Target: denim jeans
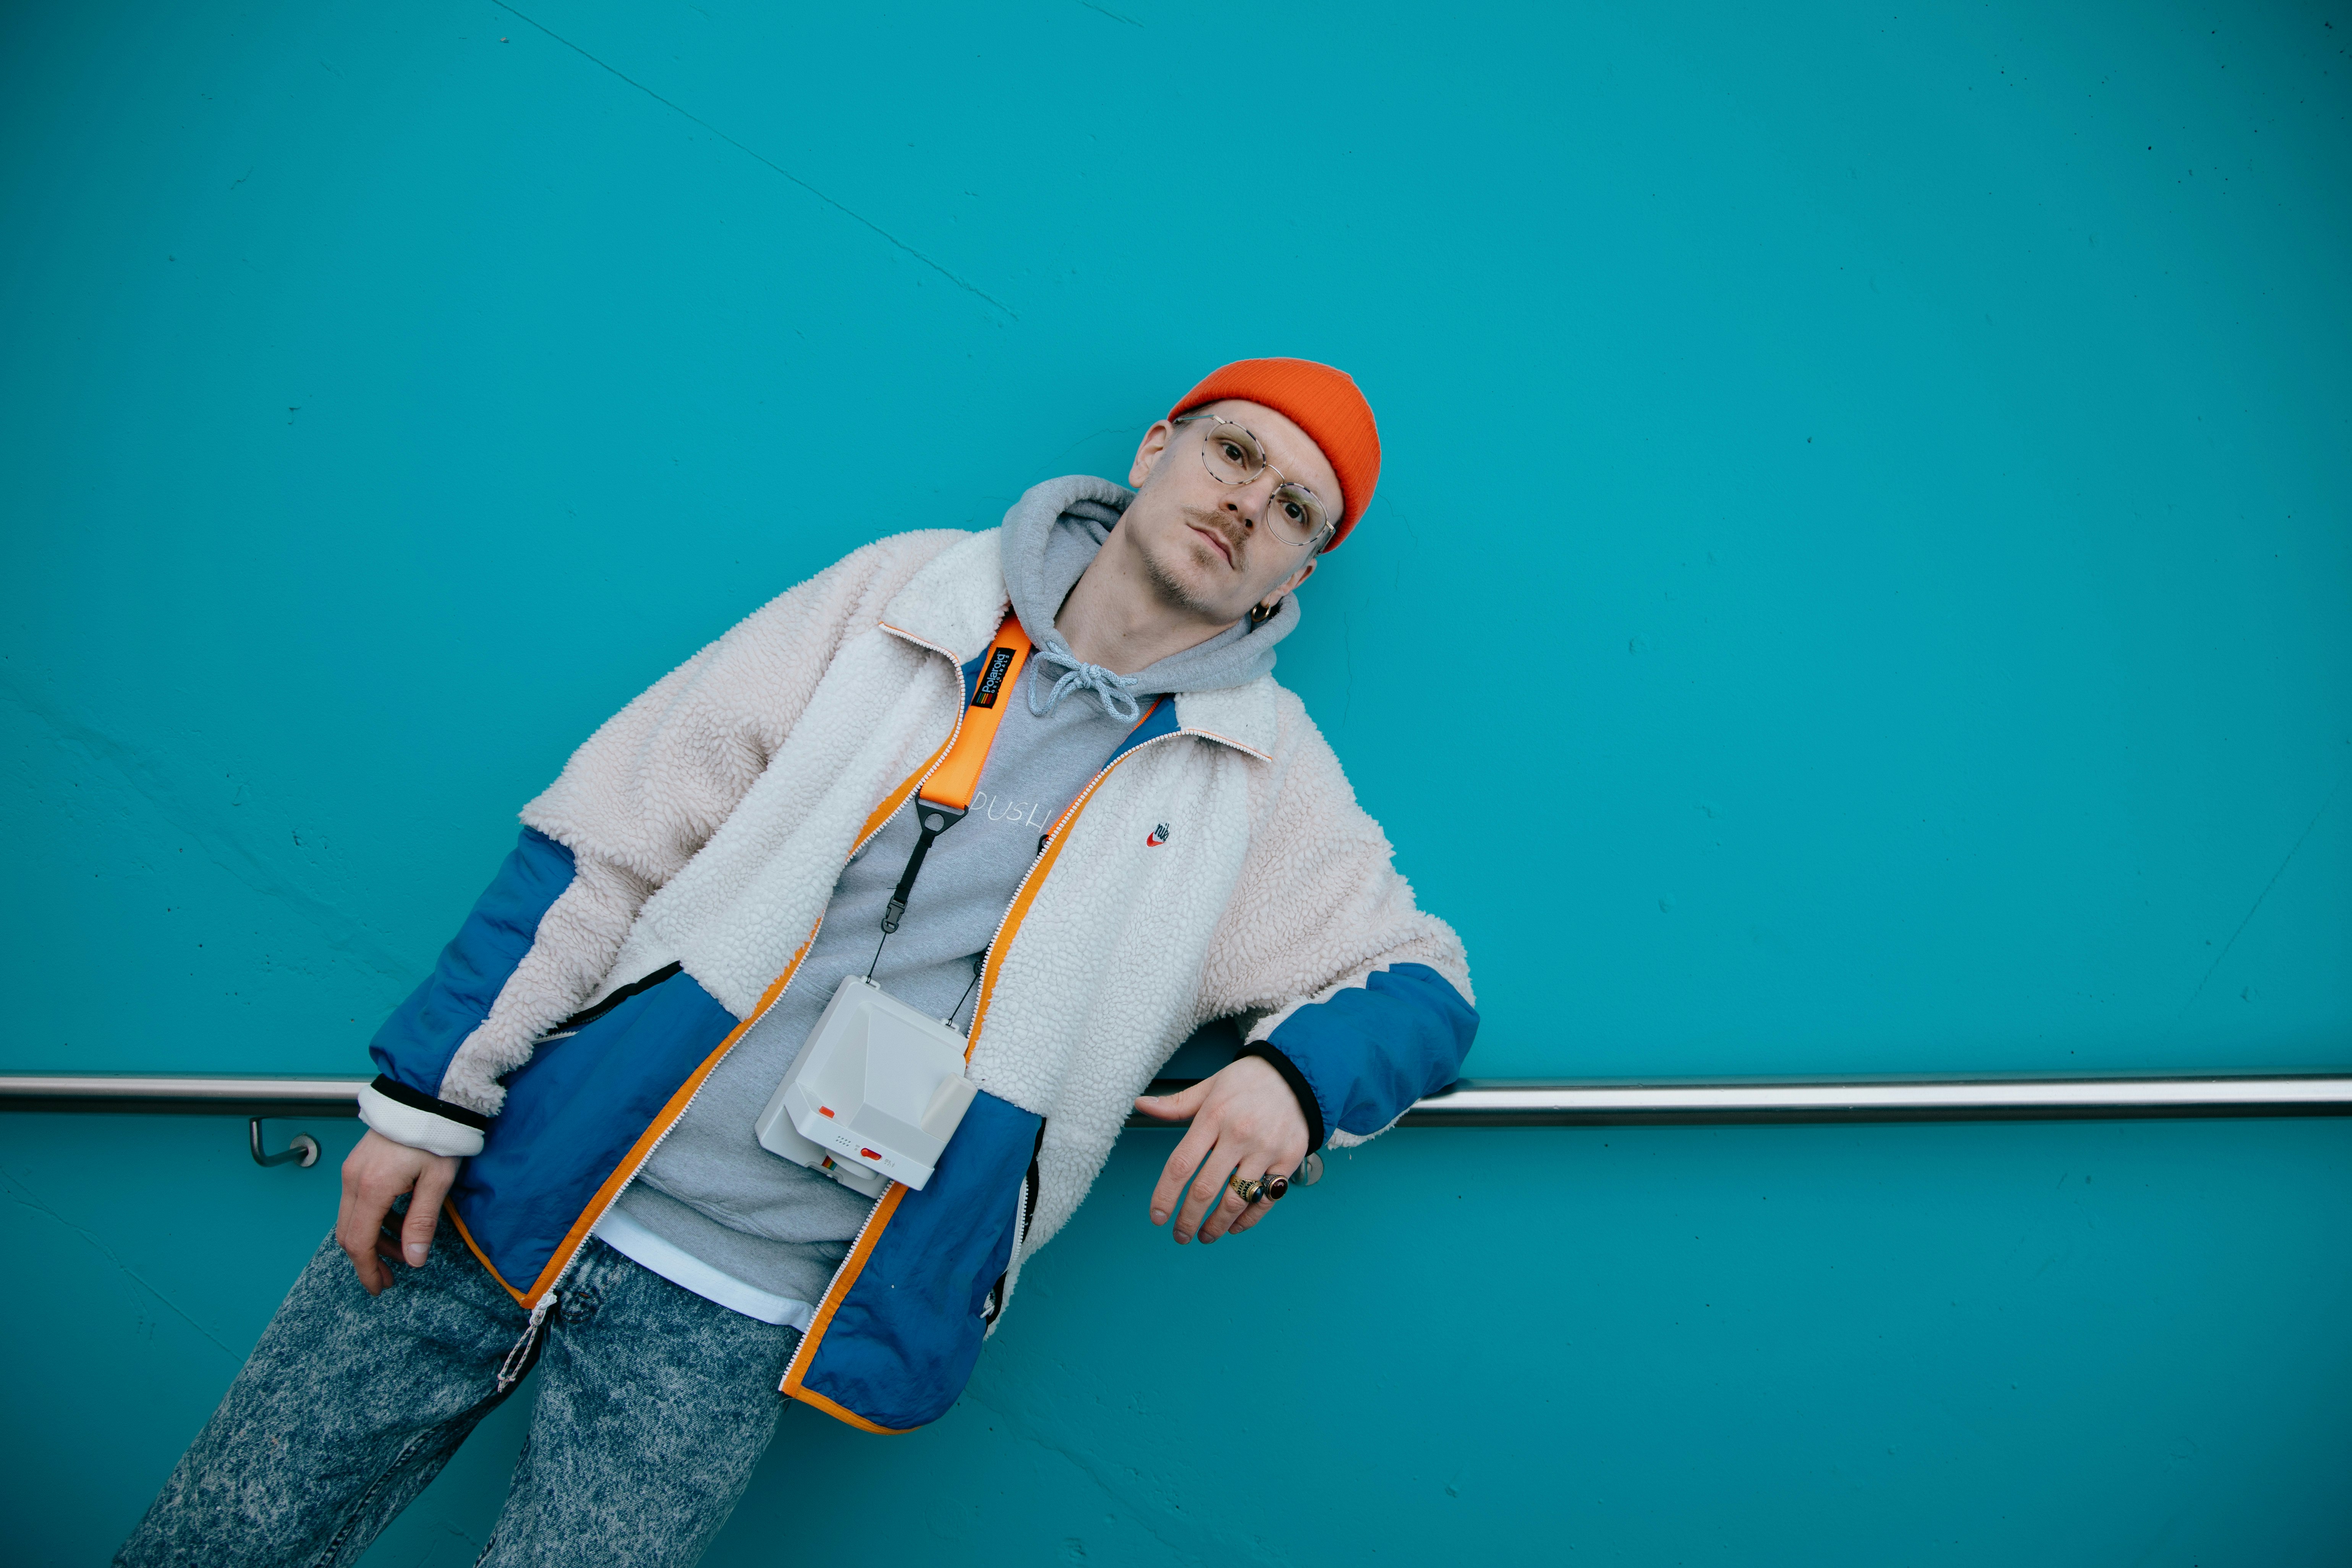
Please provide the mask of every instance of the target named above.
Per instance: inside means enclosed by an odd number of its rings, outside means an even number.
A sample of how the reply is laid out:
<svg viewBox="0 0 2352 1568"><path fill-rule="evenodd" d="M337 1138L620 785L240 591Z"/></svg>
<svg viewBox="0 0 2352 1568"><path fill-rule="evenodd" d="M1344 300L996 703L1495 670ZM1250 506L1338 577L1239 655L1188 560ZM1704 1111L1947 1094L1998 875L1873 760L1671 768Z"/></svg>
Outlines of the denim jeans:
<svg viewBox="0 0 2352 1568"><path fill-rule="evenodd" d="M529 1348L517 1352L530 1319L443 1223L423 1268L394 1268L397 1283L370 1299L331 1237L310 1260L229 1390L116 1559L121 1567L354 1563L377 1534L425 1488L479 1421L514 1392L499 1379L537 1362L531 1426L481 1565L693 1564L732 1510L772 1434L783 1399L777 1389L799 1333L740 1315L684 1289L592 1239Z"/></svg>

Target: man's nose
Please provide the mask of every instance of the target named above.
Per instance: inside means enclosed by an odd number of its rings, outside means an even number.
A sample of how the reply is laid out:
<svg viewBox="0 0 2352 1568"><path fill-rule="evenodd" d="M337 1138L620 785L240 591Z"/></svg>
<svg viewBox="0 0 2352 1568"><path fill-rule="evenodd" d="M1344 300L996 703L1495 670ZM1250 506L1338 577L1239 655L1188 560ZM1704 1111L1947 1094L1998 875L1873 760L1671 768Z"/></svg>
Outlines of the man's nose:
<svg viewBox="0 0 2352 1568"><path fill-rule="evenodd" d="M1271 470L1265 470L1254 479L1229 489L1223 504L1225 509L1240 517L1247 527L1254 529L1264 514L1277 486Z"/></svg>

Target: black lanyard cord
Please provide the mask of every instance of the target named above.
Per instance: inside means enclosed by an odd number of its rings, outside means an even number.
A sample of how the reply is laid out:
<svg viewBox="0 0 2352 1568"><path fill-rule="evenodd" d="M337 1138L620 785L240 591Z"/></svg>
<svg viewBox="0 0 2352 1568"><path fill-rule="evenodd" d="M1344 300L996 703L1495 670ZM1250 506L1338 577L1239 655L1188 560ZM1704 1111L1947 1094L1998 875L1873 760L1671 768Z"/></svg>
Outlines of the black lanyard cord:
<svg viewBox="0 0 2352 1568"><path fill-rule="evenodd" d="M934 839L964 818L967 812L918 798L914 801L919 834L879 923L883 934L866 974L870 981L888 937L898 930L917 878Z"/></svg>
<svg viewBox="0 0 2352 1568"><path fill-rule="evenodd" d="M952 1029L955 1026L955 1019L979 983L987 955L987 949L971 956L972 979L968 984L966 990L943 1021Z"/></svg>

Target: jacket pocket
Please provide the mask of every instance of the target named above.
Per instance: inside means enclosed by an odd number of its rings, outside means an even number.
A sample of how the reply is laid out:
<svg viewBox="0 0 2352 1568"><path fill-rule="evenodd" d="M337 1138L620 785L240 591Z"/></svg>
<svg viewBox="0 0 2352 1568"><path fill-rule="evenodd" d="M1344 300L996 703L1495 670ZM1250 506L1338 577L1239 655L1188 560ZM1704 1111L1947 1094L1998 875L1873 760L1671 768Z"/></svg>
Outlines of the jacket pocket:
<svg viewBox="0 0 2352 1568"><path fill-rule="evenodd" d="M1027 1215L1022 1184L1038 1152L1044 1119L981 1090L940 1159L931 1181L919 1193L896 1184L881 1201L885 1206L844 1266L784 1390L869 1428L896 1433L926 1425L950 1408L971 1375L994 1301Z"/></svg>
<svg viewBox="0 0 2352 1568"><path fill-rule="evenodd" d="M517 1298L533 1305L562 1270L620 1184L741 1026L696 982L672 966L550 1035L528 1062L508 1076L506 1110L492 1121L481 1152L467 1162L452 1191L451 1206L476 1249Z"/></svg>

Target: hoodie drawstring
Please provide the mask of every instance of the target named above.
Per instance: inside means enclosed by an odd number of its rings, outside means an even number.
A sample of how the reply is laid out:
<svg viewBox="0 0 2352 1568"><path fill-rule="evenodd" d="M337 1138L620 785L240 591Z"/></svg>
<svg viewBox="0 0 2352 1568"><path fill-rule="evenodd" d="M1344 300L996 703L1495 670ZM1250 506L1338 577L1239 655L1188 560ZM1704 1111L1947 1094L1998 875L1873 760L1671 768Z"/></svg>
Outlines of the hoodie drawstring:
<svg viewBox="0 0 2352 1568"><path fill-rule="evenodd" d="M552 1293L531 1310L529 1321L522 1333L507 1353L497 1373L496 1393L503 1394L528 1372L532 1361L531 1354L551 1309L557 1305L559 1298Z"/></svg>
<svg viewBox="0 0 2352 1568"><path fill-rule="evenodd" d="M1106 668L1078 660L1056 637L1036 644L1034 657L1040 661L1062 665L1068 670L1055 682L1043 705L1039 706L1035 686L1032 682L1028 694L1029 709L1034 717L1045 717L1066 693L1082 688L1095 691L1109 717L1130 725L1139 720L1142 710L1131 689L1139 684L1139 677L1116 675Z"/></svg>

